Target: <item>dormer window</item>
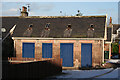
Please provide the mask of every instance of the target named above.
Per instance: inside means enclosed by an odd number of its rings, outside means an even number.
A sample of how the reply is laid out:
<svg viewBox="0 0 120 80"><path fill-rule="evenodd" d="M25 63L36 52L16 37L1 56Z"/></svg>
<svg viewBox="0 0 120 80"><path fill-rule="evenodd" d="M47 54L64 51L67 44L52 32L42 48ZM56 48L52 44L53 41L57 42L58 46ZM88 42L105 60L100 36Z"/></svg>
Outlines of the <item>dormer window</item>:
<svg viewBox="0 0 120 80"><path fill-rule="evenodd" d="M64 32L64 37L70 37L72 32L72 30L71 26L72 28L71 24L68 24L67 27Z"/></svg>
<svg viewBox="0 0 120 80"><path fill-rule="evenodd" d="M50 28L50 23L47 23L45 26L45 27L41 34L41 37L48 37L50 33L50 29L49 26Z"/></svg>
<svg viewBox="0 0 120 80"><path fill-rule="evenodd" d="M26 31L24 32L23 36L31 36L33 29L32 30L33 24L30 24Z"/></svg>
<svg viewBox="0 0 120 80"><path fill-rule="evenodd" d="M118 38L120 38L120 27L117 31Z"/></svg>
<svg viewBox="0 0 120 80"><path fill-rule="evenodd" d="M91 23L89 29L88 27L87 36L89 38L93 38L94 36L94 25L92 24Z"/></svg>
<svg viewBox="0 0 120 80"><path fill-rule="evenodd" d="M120 38L120 31L118 31L118 38Z"/></svg>

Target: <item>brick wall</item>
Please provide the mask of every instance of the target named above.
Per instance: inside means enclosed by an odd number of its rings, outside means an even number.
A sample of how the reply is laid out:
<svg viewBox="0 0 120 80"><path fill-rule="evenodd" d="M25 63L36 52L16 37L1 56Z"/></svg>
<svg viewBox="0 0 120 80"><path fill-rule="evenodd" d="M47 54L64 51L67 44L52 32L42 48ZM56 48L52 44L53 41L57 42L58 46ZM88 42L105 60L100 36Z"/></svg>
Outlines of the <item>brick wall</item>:
<svg viewBox="0 0 120 80"><path fill-rule="evenodd" d="M42 58L42 43L53 43L53 50L52 57L55 58L60 58L60 43L74 43L74 47L73 50L74 48L73 52L74 50L73 55L74 67L82 66L81 65L81 43L92 43L92 66L99 65L101 65L103 57L103 49L104 51L103 41L101 40L14 40L15 44L16 54L16 58L22 58L22 43L25 42L34 42L35 44L35 58L43 59Z"/></svg>

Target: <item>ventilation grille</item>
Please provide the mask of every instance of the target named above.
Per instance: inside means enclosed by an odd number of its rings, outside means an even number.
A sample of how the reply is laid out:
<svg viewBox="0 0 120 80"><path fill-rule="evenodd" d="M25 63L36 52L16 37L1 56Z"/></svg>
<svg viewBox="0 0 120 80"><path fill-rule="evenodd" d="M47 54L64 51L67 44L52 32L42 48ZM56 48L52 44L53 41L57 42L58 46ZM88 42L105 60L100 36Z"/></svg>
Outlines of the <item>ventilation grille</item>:
<svg viewBox="0 0 120 80"><path fill-rule="evenodd" d="M92 24L90 24L90 26L87 32L87 37L90 38L94 38L94 25Z"/></svg>
<svg viewBox="0 0 120 80"><path fill-rule="evenodd" d="M71 37L72 32L71 25L72 24L68 24L67 28L64 32L64 37Z"/></svg>
<svg viewBox="0 0 120 80"><path fill-rule="evenodd" d="M41 36L42 37L49 37L50 31L49 26L50 28L50 23L48 23L45 25L45 29L42 31Z"/></svg>
<svg viewBox="0 0 120 80"><path fill-rule="evenodd" d="M31 35L33 31L32 26L33 28L33 24L30 24L28 29L24 32L23 36L31 36Z"/></svg>

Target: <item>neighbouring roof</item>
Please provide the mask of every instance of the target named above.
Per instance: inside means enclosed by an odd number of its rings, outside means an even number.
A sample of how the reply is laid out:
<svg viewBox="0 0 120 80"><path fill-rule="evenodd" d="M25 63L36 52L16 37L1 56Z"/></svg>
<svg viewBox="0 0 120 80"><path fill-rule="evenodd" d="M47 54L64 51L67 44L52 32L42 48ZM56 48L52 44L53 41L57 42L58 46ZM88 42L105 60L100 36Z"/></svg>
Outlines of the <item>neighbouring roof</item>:
<svg viewBox="0 0 120 80"><path fill-rule="evenodd" d="M107 40L105 41L111 41L112 35L112 27L107 27Z"/></svg>
<svg viewBox="0 0 120 80"><path fill-rule="evenodd" d="M55 16L51 17L50 16L46 17L34 16L30 16L32 17L21 18L23 17L2 17L2 21L3 21L2 27L6 27L8 32L15 23L17 25L14 31L13 36L14 37L27 37L23 35L27 29L28 29L30 24L33 24L31 37L41 37L41 32L44 30L46 23L50 23L50 32L49 37L52 38L62 38L64 34L64 32L66 29L68 24L71 24L72 31L70 39L71 38L87 38L87 33L88 29L90 26L90 24L93 24L94 26L94 38L104 38L105 29L106 17L107 16L86 16L74 17L76 16L69 17L65 16L67 17L60 16L56 17Z"/></svg>
<svg viewBox="0 0 120 80"><path fill-rule="evenodd" d="M113 34L117 34L117 30L120 28L120 24L113 24Z"/></svg>

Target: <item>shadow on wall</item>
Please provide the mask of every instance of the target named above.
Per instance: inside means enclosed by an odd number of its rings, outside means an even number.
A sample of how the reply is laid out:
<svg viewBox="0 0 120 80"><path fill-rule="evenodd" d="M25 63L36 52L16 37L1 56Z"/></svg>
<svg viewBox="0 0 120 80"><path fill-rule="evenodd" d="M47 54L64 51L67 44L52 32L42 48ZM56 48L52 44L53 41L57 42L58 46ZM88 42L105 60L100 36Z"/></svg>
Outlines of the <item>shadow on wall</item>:
<svg viewBox="0 0 120 80"><path fill-rule="evenodd" d="M8 60L8 57L14 57L14 53L13 55L14 51L14 43L11 37L12 36L8 36L2 43L2 60Z"/></svg>
<svg viewBox="0 0 120 80"><path fill-rule="evenodd" d="M49 76L54 75L58 73L61 73L62 71L62 67L60 62L60 65L56 64L55 65L55 61L47 60L45 61L39 61L27 63L15 64L9 64L11 63L7 64L4 64L3 73L2 72L3 76L2 74L2 80L7 80L11 79L9 80L14 79L16 80L21 79L19 80L26 79L38 79L45 78Z"/></svg>

